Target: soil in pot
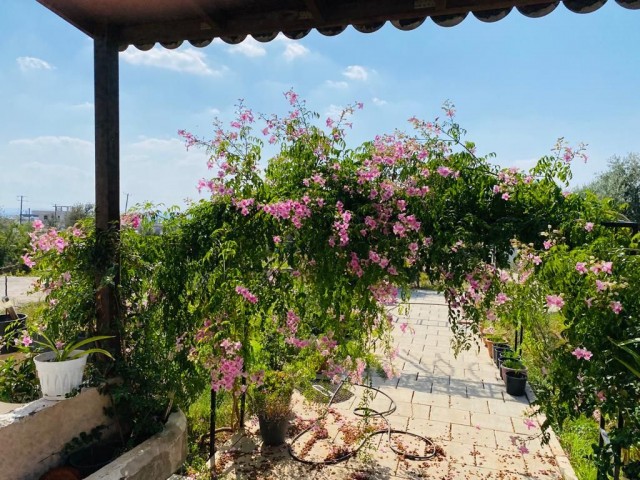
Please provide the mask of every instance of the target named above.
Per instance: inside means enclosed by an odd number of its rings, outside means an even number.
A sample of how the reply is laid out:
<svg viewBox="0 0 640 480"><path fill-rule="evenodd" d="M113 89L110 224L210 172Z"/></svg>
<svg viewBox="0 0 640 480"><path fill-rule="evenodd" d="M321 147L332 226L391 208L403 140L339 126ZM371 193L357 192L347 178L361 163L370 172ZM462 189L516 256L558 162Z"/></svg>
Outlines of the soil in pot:
<svg viewBox="0 0 640 480"><path fill-rule="evenodd" d="M90 475L111 462L118 456L120 446L115 443L106 443L104 444L94 444L77 451L71 454L68 461L69 465L79 471L83 478Z"/></svg>
<svg viewBox="0 0 640 480"><path fill-rule="evenodd" d="M277 446L282 445L285 441L286 434L289 426L289 418L268 419L261 416L258 416L261 437L265 446Z"/></svg>
<svg viewBox="0 0 640 480"><path fill-rule="evenodd" d="M525 388L527 380L527 376L524 372L510 371L506 371L505 376L506 390L509 395L516 396L523 396L525 393Z"/></svg>

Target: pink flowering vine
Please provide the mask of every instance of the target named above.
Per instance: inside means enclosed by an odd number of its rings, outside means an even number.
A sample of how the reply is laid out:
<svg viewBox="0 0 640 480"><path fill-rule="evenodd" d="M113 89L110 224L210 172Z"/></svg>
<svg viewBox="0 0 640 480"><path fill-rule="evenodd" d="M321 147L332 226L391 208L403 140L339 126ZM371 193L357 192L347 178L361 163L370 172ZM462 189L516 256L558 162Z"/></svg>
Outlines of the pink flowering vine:
<svg viewBox="0 0 640 480"><path fill-rule="evenodd" d="M552 307L560 309L563 307L565 303L561 296L557 295L546 295L546 303L547 307L552 308Z"/></svg>
<svg viewBox="0 0 640 480"><path fill-rule="evenodd" d="M254 304L258 302L258 297L251 293L250 290L243 286L237 286L235 289L236 293L240 295L246 300L251 303Z"/></svg>

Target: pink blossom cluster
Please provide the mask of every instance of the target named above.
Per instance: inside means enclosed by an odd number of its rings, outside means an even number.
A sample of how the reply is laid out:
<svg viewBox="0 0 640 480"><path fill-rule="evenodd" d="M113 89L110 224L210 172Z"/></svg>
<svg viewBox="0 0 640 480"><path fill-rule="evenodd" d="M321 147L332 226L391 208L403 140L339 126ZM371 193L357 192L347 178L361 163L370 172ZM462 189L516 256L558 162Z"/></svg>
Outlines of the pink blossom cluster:
<svg viewBox="0 0 640 480"><path fill-rule="evenodd" d="M287 315L286 324L289 331L294 336L297 332L300 321L300 317L292 310L288 310Z"/></svg>
<svg viewBox="0 0 640 480"><path fill-rule="evenodd" d="M578 347L571 353L578 359L583 359L588 361L592 358L593 354L588 350L584 348L580 347Z"/></svg>
<svg viewBox="0 0 640 480"><path fill-rule="evenodd" d="M300 349L305 348L311 345L311 341L309 340L304 339L300 339L294 336L290 336L285 339L285 343L289 344L295 347Z"/></svg>
<svg viewBox="0 0 640 480"><path fill-rule="evenodd" d="M220 179L216 179L210 180L200 179L197 185L197 189L200 194L203 189L209 190L214 196L220 196L233 195L234 193L233 188L225 186L225 185Z"/></svg>
<svg viewBox="0 0 640 480"><path fill-rule="evenodd" d="M123 214L121 217L121 226L127 226L131 227L136 230L140 225L142 220L140 214L136 213L129 214Z"/></svg>
<svg viewBox="0 0 640 480"><path fill-rule="evenodd" d="M338 202L336 206L338 210L338 220L334 221L333 228L339 240L339 246L342 247L346 246L349 242L349 233L348 233L350 222L352 217L352 213L347 210L343 210L342 203Z"/></svg>
<svg viewBox="0 0 640 480"><path fill-rule="evenodd" d="M247 198L239 200L235 199L232 199L232 203L236 208L240 209L241 213L243 216L247 216L249 213L249 207L253 205L255 201L253 198Z"/></svg>
<svg viewBox="0 0 640 480"><path fill-rule="evenodd" d="M240 295L247 301L253 304L257 303L259 298L252 293L251 294L250 290L243 286L238 285L240 286L236 286L235 291Z"/></svg>
<svg viewBox="0 0 640 480"><path fill-rule="evenodd" d="M216 392L221 391L219 390L233 391L235 386L236 380L243 376L243 370L244 362L242 356L238 355L229 358L221 358L211 366L211 388Z"/></svg>
<svg viewBox="0 0 640 480"><path fill-rule="evenodd" d="M546 295L546 303L547 307L561 309L564 305L565 303L563 299L560 295Z"/></svg>
<svg viewBox="0 0 640 480"><path fill-rule="evenodd" d="M285 220L290 219L294 226L298 229L302 227L302 220L310 217L312 213L309 207L305 204L298 201L292 200L287 200L271 204L263 205L262 210L266 213L276 218Z"/></svg>
<svg viewBox="0 0 640 480"><path fill-rule="evenodd" d="M369 289L372 293L375 300L383 305L394 305L397 301L398 290L396 286L386 280L384 280L374 285L370 286Z"/></svg>

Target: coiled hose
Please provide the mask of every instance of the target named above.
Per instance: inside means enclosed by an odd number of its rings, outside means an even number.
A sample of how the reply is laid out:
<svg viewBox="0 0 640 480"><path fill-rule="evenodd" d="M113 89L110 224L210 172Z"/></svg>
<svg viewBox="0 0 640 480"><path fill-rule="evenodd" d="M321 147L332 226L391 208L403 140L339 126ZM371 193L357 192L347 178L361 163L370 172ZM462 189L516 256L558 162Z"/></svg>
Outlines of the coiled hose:
<svg viewBox="0 0 640 480"><path fill-rule="evenodd" d="M436 453L436 447L432 440L424 436L404 430L392 429L386 416L391 415L396 409L396 405L393 399L384 392L379 389L369 385L357 384L352 384L354 385L378 392L388 398L391 403L391 407L387 410L381 412L368 407L358 407L353 410L354 414L359 417L379 417L385 422L386 428L380 429L372 432L367 435L356 448L345 453L338 457L319 461L305 459L298 456L294 453L293 448L294 444L305 434L315 427L328 413L338 393L346 382L344 378L332 395L329 390L319 385L312 386L320 393L330 398L325 411L311 426L297 434L290 442L288 446L288 450L291 457L295 460L302 463L310 465L328 465L340 463L356 455L360 450L373 436L377 435L386 434L388 444L391 450L398 455L406 459L417 461L423 461L434 457ZM398 449L394 446L391 440L391 434L397 434L404 435L416 438L424 442L426 446L430 447L430 453L423 455L418 455L405 452Z"/></svg>

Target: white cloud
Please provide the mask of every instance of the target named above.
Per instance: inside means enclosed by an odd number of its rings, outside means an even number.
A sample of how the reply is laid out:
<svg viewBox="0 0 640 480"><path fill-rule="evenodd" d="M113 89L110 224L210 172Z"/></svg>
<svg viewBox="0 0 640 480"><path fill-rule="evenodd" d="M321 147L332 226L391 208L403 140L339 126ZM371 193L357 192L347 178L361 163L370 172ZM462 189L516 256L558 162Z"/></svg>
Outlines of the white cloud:
<svg viewBox="0 0 640 480"><path fill-rule="evenodd" d="M326 84L328 87L340 89L344 89L348 87L348 83L345 81L338 81L328 80L327 79Z"/></svg>
<svg viewBox="0 0 640 480"><path fill-rule="evenodd" d="M364 67L356 65L350 65L341 73L348 78L353 80L357 80L366 81L369 75L368 71Z"/></svg>
<svg viewBox="0 0 640 480"><path fill-rule="evenodd" d="M93 110L95 105L91 102L81 102L83 103L75 104L71 105L70 108L76 110Z"/></svg>
<svg viewBox="0 0 640 480"><path fill-rule="evenodd" d="M33 57L17 57L16 61L22 71L37 70L50 70L54 69L53 65L41 59Z"/></svg>
<svg viewBox="0 0 640 480"><path fill-rule="evenodd" d="M265 56L267 52L265 48L262 44L251 37L247 37L244 41L239 44L229 46L229 51L232 53L237 53L243 55L250 58L253 58Z"/></svg>
<svg viewBox="0 0 640 480"><path fill-rule="evenodd" d="M309 54L310 50L300 43L296 41L290 40L286 44L285 49L282 55L288 61L292 61L297 58L305 56Z"/></svg>
<svg viewBox="0 0 640 480"><path fill-rule="evenodd" d="M377 106L383 106L387 104L388 102L385 100L381 99L377 97L373 97L372 100L373 104Z"/></svg>
<svg viewBox="0 0 640 480"><path fill-rule="evenodd" d="M133 65L140 65L161 68L190 74L212 76L220 76L225 69L224 67L216 71L208 65L206 61L206 55L201 51L192 48L188 48L177 50L170 50L160 47L156 47L146 52L130 47L120 57L125 61Z"/></svg>
<svg viewBox="0 0 640 480"><path fill-rule="evenodd" d="M54 148L58 147L73 148L93 148L93 142L73 137L63 136L41 136L37 137L11 140L10 145L30 147L39 147Z"/></svg>
<svg viewBox="0 0 640 480"><path fill-rule="evenodd" d="M220 115L221 111L217 108L213 107L206 110L206 113L210 115Z"/></svg>
<svg viewBox="0 0 640 480"><path fill-rule="evenodd" d="M325 112L325 116L331 118L336 119L340 117L344 109L345 108L339 105L332 104L330 105L329 105Z"/></svg>

